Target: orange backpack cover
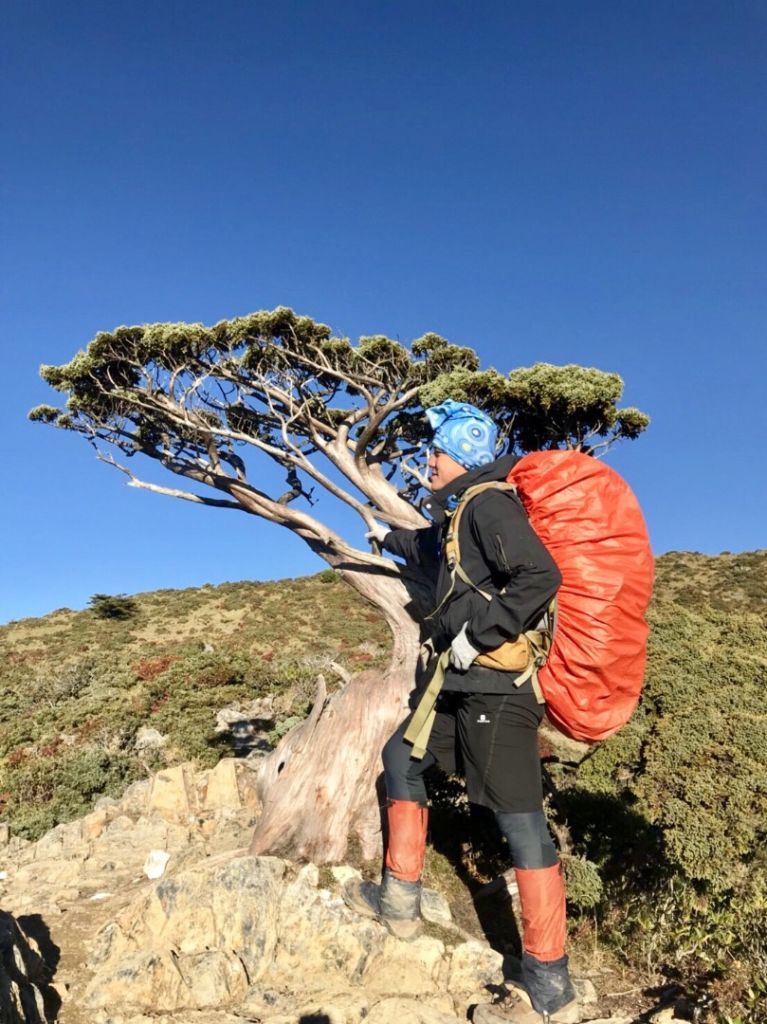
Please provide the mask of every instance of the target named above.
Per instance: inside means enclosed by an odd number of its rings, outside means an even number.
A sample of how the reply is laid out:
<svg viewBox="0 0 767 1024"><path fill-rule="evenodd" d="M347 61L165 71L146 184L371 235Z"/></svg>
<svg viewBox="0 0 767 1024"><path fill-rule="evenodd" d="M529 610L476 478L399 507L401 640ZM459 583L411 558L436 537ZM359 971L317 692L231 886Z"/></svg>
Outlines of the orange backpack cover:
<svg viewBox="0 0 767 1024"><path fill-rule="evenodd" d="M539 671L539 680L547 705L547 716L560 731L576 740L597 741L609 737L628 721L638 702L645 668L648 627L644 615L652 593L654 562L644 519L635 496L624 480L605 463L577 451L549 451L526 454L512 469L507 479L516 487L532 525L554 559L564 579L557 597L556 623L552 649L545 665Z"/></svg>

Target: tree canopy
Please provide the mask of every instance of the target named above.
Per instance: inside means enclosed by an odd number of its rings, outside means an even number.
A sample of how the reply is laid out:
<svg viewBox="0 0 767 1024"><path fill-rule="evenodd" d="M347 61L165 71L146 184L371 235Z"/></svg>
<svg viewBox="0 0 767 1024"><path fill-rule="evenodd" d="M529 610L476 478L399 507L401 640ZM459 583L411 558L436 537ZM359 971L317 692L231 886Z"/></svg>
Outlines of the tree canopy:
<svg viewBox="0 0 767 1024"><path fill-rule="evenodd" d="M482 369L476 352L428 332L409 347L379 334L353 341L335 336L327 326L280 306L213 325L160 323L103 331L66 365L41 367L42 378L68 397L64 409L43 404L30 412L30 418L82 434L98 449L99 457L128 475L131 484L192 501L251 512L291 528L331 562L351 550L310 512L316 487L354 508L369 523L373 513L396 525L416 525L422 521L414 506L425 484L428 428L422 409L448 398L475 403L496 420L509 452L565 447L599 455L620 438L634 439L647 428L649 417L635 408L618 408L624 385L620 376L597 369L541 363L504 374L494 368ZM176 489L141 480L128 461L140 453L201 489ZM247 455L257 453L283 468L286 482L279 492L267 493L248 471Z"/></svg>

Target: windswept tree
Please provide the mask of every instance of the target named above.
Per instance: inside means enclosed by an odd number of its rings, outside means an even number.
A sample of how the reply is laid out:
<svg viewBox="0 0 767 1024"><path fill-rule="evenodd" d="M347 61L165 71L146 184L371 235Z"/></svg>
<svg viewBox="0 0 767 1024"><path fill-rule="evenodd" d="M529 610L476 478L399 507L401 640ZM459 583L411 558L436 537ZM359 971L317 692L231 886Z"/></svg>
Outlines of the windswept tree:
<svg viewBox="0 0 767 1024"><path fill-rule="evenodd" d="M396 528L426 525L417 505L424 488L428 430L422 410L449 397L479 405L497 421L509 452L564 447L599 455L620 438L634 439L648 426L648 417L635 408L618 408L624 384L618 375L581 367L540 364L505 375L494 369L481 370L476 352L428 333L408 348L384 336L363 337L356 343L333 335L328 327L283 307L206 326L195 324L151 324L101 333L65 366L43 366L41 376L55 389L68 395L65 409L42 406L31 411L30 418L82 434L96 448L99 458L127 475L129 485L201 504L256 515L293 532L387 618L393 638L391 661L384 673L363 672L330 697L321 680L309 719L288 735L265 761L259 777L264 807L252 849L319 861L342 859L349 834L357 835L367 856L374 855L380 840L380 820L375 791L382 745L404 713L433 591L429 579L358 543L375 516ZM356 511L360 520L359 536L348 540L320 518L314 496L318 491ZM166 487L141 478L138 455L155 461L184 483ZM250 470L259 459L272 461L284 474L285 484L270 492L263 486L264 473Z"/></svg>

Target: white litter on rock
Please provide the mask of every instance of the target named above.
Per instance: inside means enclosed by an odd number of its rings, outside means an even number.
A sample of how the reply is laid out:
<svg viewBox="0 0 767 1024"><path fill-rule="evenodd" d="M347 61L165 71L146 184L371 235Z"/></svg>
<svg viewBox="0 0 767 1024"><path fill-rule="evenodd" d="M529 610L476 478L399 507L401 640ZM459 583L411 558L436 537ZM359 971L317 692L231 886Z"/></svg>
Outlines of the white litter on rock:
<svg viewBox="0 0 767 1024"><path fill-rule="evenodd" d="M104 891L99 891L88 898L92 901L99 901L111 897L111 893Z"/></svg>
<svg viewBox="0 0 767 1024"><path fill-rule="evenodd" d="M170 855L167 851L159 850L152 850L148 854L143 867L144 874L150 879L158 879L164 874Z"/></svg>

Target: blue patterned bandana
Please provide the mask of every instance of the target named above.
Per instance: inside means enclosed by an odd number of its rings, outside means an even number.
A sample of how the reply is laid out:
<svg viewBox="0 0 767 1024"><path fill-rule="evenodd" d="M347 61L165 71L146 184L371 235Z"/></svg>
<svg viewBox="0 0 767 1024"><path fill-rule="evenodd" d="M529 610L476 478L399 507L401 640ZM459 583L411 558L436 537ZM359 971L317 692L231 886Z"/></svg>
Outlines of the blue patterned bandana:
<svg viewBox="0 0 767 1024"><path fill-rule="evenodd" d="M426 416L434 432L432 446L444 452L468 470L494 462L496 455L497 427L484 412L472 405L448 400L426 410Z"/></svg>

